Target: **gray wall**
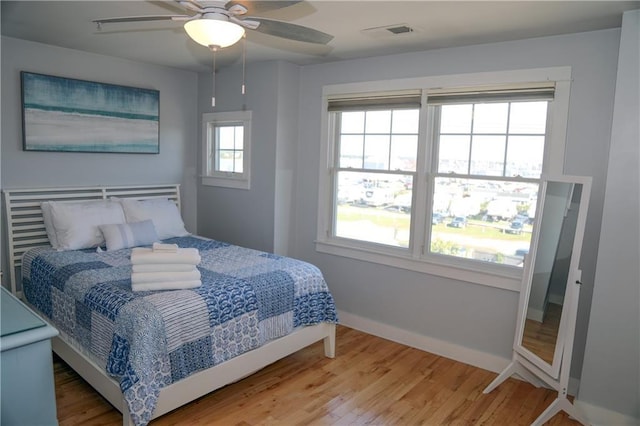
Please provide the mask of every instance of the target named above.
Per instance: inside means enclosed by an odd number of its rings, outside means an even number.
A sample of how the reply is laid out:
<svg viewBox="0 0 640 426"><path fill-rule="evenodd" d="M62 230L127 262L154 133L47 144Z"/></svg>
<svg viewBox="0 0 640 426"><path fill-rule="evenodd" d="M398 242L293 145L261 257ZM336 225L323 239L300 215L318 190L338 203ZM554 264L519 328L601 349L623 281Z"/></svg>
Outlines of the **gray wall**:
<svg viewBox="0 0 640 426"><path fill-rule="evenodd" d="M607 408L635 419L629 424L640 424L640 222L640 30L640 11L624 13L621 37L610 153L606 187L606 193L592 306L579 399L588 404ZM597 419L599 424L613 424L610 418Z"/></svg>
<svg viewBox="0 0 640 426"><path fill-rule="evenodd" d="M242 73L239 65L218 71L216 78L216 108L211 108L212 79L211 74L199 74L199 116L206 112L240 111L244 108L252 111L251 181L249 190L199 185L198 194L198 231L201 235L256 249L286 254L289 246L289 223L291 219L295 153L297 137L298 66L281 62L266 62L246 65L246 96L241 95ZM201 151L198 166L201 172Z"/></svg>
<svg viewBox="0 0 640 426"><path fill-rule="evenodd" d="M182 183L183 215L188 229L193 232L196 228L196 189L193 165L196 159L198 119L196 109L197 84L196 73L151 65L10 38L1 37L1 95L2 99L1 136L1 182L3 188L51 187L60 186L113 185L167 183ZM156 89L160 91L160 154L107 154L85 153L27 152L22 150L20 81L21 70L66 77L131 86ZM6 225L3 218L3 234Z"/></svg>
<svg viewBox="0 0 640 426"><path fill-rule="evenodd" d="M295 218L295 205L294 200L296 159L298 136L298 101L299 67L286 63L279 63L280 68L278 86L279 87L277 124L278 128L276 142L276 166L274 226L274 252L285 255L289 254L295 256L295 253L290 246L293 236L291 232L294 228L292 222Z"/></svg>

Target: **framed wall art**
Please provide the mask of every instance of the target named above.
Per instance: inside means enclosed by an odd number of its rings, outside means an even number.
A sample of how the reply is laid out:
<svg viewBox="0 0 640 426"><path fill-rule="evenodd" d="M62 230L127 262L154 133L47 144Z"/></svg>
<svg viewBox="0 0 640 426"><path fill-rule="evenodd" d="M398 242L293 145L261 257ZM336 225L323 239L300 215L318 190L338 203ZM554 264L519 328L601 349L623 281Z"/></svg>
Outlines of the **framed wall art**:
<svg viewBox="0 0 640 426"><path fill-rule="evenodd" d="M101 83L46 75L21 71L23 150L28 151L53 151L119 153L159 153L159 91L155 90Z"/></svg>

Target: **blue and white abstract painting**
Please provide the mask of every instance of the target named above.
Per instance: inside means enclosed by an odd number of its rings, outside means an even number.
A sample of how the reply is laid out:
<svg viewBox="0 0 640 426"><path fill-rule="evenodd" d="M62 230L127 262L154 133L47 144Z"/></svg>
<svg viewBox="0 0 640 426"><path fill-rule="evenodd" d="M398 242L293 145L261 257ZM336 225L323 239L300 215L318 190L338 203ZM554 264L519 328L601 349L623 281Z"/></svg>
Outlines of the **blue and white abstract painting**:
<svg viewBox="0 0 640 426"><path fill-rule="evenodd" d="M23 147L25 151L61 151L84 152L134 153L159 153L159 91L150 89L137 88L72 79L25 72L21 72L23 115Z"/></svg>

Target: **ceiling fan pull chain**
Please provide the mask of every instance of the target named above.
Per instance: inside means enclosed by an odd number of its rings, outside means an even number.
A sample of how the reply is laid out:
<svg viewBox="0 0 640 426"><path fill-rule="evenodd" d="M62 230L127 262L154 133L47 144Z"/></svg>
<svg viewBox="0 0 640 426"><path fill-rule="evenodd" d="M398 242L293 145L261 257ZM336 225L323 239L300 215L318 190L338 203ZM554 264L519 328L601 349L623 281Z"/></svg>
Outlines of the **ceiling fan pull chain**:
<svg viewBox="0 0 640 426"><path fill-rule="evenodd" d="M246 79L245 76L246 52L246 33L243 37L242 44L243 42L242 49L243 47L242 54L242 84L241 91L242 95L246 95L245 84Z"/></svg>
<svg viewBox="0 0 640 426"><path fill-rule="evenodd" d="M216 59L217 47L212 45L210 48L213 53L213 60L212 81L212 107L215 107L215 85L216 65Z"/></svg>

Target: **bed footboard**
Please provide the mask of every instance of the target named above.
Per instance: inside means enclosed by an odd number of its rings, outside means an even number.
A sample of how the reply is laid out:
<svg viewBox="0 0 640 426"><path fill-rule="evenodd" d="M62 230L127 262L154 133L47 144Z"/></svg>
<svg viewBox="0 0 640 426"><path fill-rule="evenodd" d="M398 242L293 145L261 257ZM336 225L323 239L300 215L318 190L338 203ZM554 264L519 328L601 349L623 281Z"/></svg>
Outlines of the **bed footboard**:
<svg viewBox="0 0 640 426"><path fill-rule="evenodd" d="M152 418L156 418L211 392L237 381L271 364L316 342L323 341L325 357L335 358L336 338L336 324L322 323L316 325L303 327L290 334L270 342L260 347L172 384L162 389ZM123 426L134 426L118 384L112 379L98 366L60 338L56 337L52 342L53 350L119 411L123 414Z"/></svg>

